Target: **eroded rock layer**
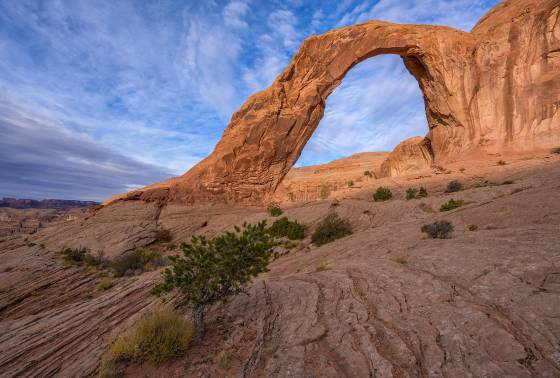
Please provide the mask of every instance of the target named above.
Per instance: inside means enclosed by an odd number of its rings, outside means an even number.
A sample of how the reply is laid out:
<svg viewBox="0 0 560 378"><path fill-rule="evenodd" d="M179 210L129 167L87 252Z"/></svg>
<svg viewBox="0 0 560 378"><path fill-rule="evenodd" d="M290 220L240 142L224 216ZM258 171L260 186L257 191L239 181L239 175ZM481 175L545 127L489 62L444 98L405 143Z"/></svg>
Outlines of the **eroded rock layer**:
<svg viewBox="0 0 560 378"><path fill-rule="evenodd" d="M537 149L560 144L560 6L557 0L513 0L502 2L484 17L470 33L446 27L422 25L404 25L375 21L339 29L306 39L289 65L269 88L250 97L234 115L212 154L181 177L134 192L131 197L149 200L193 202L202 201L257 202L271 194L297 159L323 116L325 101L352 67L364 60L382 54L396 54L401 56L406 67L417 80L424 96L431 144L435 160L439 163L454 160L469 153Z"/></svg>

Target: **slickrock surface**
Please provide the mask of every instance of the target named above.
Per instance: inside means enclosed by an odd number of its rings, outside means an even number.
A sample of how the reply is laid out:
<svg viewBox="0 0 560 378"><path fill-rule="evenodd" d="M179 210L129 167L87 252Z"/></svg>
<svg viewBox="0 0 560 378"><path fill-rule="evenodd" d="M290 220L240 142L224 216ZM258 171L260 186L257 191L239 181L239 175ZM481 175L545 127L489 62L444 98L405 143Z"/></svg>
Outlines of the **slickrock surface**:
<svg viewBox="0 0 560 378"><path fill-rule="evenodd" d="M429 139L420 137L413 137L402 142L395 148L384 162L380 168L380 176L385 177L398 176L404 174L408 174L427 169L433 165L433 157Z"/></svg>
<svg viewBox="0 0 560 378"><path fill-rule="evenodd" d="M359 189L363 184L363 182L377 178L380 174L381 165L385 160L389 154L382 152L371 152L367 153L359 153L346 158L338 159L325 164L307 167L295 168L291 169L275 192L273 199L280 202L287 201L302 201L315 200L320 198L321 187L326 186L331 193L350 188ZM363 175L367 171L371 176Z"/></svg>
<svg viewBox="0 0 560 378"><path fill-rule="evenodd" d="M337 197L338 206L332 207L332 199L284 205L285 215L309 225L308 237L301 245L273 263L270 272L252 283L249 296L239 295L226 304L214 306L208 313L208 335L182 359L160 366L128 366L128 376L169 377L223 377L227 376L318 377L416 376L557 377L560 373L560 155L540 155L467 161L444 166L447 173L433 172L368 181L362 188ZM64 268L56 249L45 243L58 226L40 231L28 240L37 244L29 247L20 235L0 244L0 370L5 377L69 377L94 375L109 342L155 302L148 288L160 278L157 272L116 279L114 287L104 292L95 291L96 275L80 268ZM255 222L268 217L263 207L191 207L175 205L163 208L159 214L151 208L152 223L143 225L149 229L162 226L171 230L175 241L187 239L192 233L214 235L245 221ZM332 209L351 222L355 234L321 247L309 246L309 236L319 221ZM451 221L456 228L450 240L427 239L420 231L421 225L441 219ZM394 199L385 203L373 203L370 195L379 183L392 188ZM422 186L428 187L429 197L419 200L404 201L406 188ZM439 213L439 206L451 198L462 199L466 204L453 212ZM467 189L453 194L444 193L447 182L461 179ZM125 223L132 229L139 227L130 217ZM57 234L61 241L68 236L69 228ZM504 167L495 163L500 159L508 161ZM137 231L132 240L146 237ZM469 225L478 225L478 231L469 231Z"/></svg>
<svg viewBox="0 0 560 378"><path fill-rule="evenodd" d="M440 164L483 152L518 151L554 147L560 143L560 6L557 0L505 0L485 16L470 33L446 27L422 25L403 25L376 21L334 30L305 40L289 65L268 89L252 95L234 115L212 154L179 178L164 182L133 192L127 196L146 200L195 202L200 201L258 202L272 193L295 162L323 116L325 101L351 68L362 61L380 54L396 54L401 56L406 67L417 80L424 95L432 151L436 163Z"/></svg>

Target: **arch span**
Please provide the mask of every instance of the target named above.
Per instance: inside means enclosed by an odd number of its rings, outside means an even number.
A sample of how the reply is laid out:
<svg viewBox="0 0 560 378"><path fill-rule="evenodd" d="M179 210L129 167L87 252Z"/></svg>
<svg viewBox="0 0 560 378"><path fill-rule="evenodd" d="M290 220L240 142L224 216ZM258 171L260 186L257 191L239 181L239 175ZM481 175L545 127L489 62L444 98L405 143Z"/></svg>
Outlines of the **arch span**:
<svg viewBox="0 0 560 378"><path fill-rule="evenodd" d="M424 97L429 130L428 134L434 158L437 162L449 161L477 149L493 150L544 147L560 142L560 60L557 52L560 48L559 7L556 0L508 0L498 5L469 33L446 27L423 25L404 25L375 21L331 31L305 40L290 64L269 88L251 96L233 116L212 154L182 176L129 194L128 198L191 202L197 201L258 202L274 191L281 180L295 162L323 116L325 101L351 68L362 61L380 54L399 54L405 65L418 82Z"/></svg>

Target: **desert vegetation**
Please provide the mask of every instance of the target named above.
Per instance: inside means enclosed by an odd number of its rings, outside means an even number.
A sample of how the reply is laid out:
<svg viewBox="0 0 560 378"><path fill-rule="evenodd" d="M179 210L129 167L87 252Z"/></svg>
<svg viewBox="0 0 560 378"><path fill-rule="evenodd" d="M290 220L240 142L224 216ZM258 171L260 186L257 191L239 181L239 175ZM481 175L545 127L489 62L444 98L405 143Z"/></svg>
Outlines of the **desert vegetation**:
<svg viewBox="0 0 560 378"><path fill-rule="evenodd" d="M447 202L441 205L440 210L440 212L444 212L453 210L462 206L463 206L464 202L463 200L456 200L452 198Z"/></svg>
<svg viewBox="0 0 560 378"><path fill-rule="evenodd" d="M149 271L167 264L167 260L161 253L145 248L139 248L137 249L123 254L110 263L110 268L115 277L130 276L140 274L146 271Z"/></svg>
<svg viewBox="0 0 560 378"><path fill-rule="evenodd" d="M430 238L435 239L445 239L450 238L451 234L454 229L453 225L449 222L444 220L440 220L430 224L426 224L421 227L421 231L427 234Z"/></svg>
<svg viewBox="0 0 560 378"><path fill-rule="evenodd" d="M311 240L315 245L320 246L341 238L346 236L352 234L351 224L346 220L341 218L333 211L328 214L318 225L313 234Z"/></svg>
<svg viewBox="0 0 560 378"><path fill-rule="evenodd" d="M268 204L267 208L267 212L270 216L275 217L281 216L283 212L281 208L278 203L274 202L272 202Z"/></svg>
<svg viewBox="0 0 560 378"><path fill-rule="evenodd" d="M184 316L165 306L161 305L154 308L140 319L131 327L118 336L109 348L107 357L100 371L100 377L108 377L122 376L120 363L127 362L141 363L146 362L157 364L168 361L185 354L194 336L194 327Z"/></svg>
<svg viewBox="0 0 560 378"><path fill-rule="evenodd" d="M378 187L374 194L373 193L373 198L375 202L381 202L386 201L391 199L393 195L390 189L385 187Z"/></svg>
<svg viewBox="0 0 560 378"><path fill-rule="evenodd" d="M305 235L306 226L295 221L291 221L286 217L282 217L274 222L268 229L268 231L272 236L277 237L286 237L291 240L300 240L304 239Z"/></svg>
<svg viewBox="0 0 560 378"><path fill-rule="evenodd" d="M456 180L452 180L454 181L449 182L446 187L446 192L448 193L457 192L463 190L463 185L460 181Z"/></svg>
<svg viewBox="0 0 560 378"><path fill-rule="evenodd" d="M255 225L244 224L242 228L236 227L234 232L227 232L219 236L209 239L202 236L193 236L190 243L182 243L180 247L181 254L168 257L172 265L163 272L164 282L157 285L153 288L152 293L157 295L177 289L181 295L181 305L189 307L193 310L194 324L199 338L204 332L204 316L205 308L209 305L226 299L230 296L244 291L248 283L259 274L268 271L268 264L274 256L273 248L275 243L266 226L267 222L263 221Z"/></svg>
<svg viewBox="0 0 560 378"><path fill-rule="evenodd" d="M408 188L406 191L406 199L409 200L414 199L427 197L428 193L425 187L420 187L419 189L413 188Z"/></svg>

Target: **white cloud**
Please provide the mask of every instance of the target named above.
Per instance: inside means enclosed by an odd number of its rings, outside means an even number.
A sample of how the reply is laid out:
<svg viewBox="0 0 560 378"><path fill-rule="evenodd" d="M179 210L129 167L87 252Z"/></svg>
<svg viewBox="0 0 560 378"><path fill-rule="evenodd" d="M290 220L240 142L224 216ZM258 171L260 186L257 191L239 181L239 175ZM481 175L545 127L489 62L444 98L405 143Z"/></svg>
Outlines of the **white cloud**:
<svg viewBox="0 0 560 378"><path fill-rule="evenodd" d="M249 8L248 3L244 1L235 0L228 3L224 8L223 12L223 16L225 24L234 28L247 28L248 24L244 18Z"/></svg>

